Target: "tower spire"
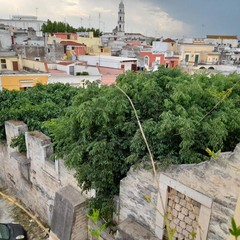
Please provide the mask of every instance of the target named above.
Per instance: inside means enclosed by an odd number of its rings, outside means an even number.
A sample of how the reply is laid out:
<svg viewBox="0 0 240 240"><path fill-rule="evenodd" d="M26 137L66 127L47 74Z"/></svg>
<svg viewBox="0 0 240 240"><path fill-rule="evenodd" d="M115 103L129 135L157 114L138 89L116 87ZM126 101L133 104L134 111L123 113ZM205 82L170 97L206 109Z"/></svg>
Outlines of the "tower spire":
<svg viewBox="0 0 240 240"><path fill-rule="evenodd" d="M118 35L120 36L124 36L125 34L125 13L123 0L121 0L120 5L119 3L118 19Z"/></svg>

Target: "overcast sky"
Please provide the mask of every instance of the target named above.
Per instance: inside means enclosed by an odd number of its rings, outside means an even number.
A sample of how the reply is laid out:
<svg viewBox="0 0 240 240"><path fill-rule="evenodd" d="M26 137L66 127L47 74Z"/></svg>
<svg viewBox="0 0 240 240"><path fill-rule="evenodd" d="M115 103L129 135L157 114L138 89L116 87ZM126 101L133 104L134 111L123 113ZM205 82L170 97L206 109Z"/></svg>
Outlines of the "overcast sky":
<svg viewBox="0 0 240 240"><path fill-rule="evenodd" d="M240 36L240 0L149 0L123 0L125 7L125 32L138 32L148 36L159 37L161 36L166 37L183 36L190 37L201 37L208 34L236 35ZM92 27L99 28L103 31L111 31L117 24L118 7L120 0L0 0L0 18L8 18L15 14L26 15L37 15L39 19L44 20L50 19L52 21L65 21L75 27L83 26L84 27Z"/></svg>

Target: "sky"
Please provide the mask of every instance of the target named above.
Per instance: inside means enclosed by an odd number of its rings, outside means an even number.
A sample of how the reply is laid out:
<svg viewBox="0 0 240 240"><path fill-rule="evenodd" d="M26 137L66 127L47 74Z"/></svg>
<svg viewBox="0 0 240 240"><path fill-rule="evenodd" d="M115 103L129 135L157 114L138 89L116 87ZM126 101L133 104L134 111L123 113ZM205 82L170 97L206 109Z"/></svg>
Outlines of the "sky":
<svg viewBox="0 0 240 240"><path fill-rule="evenodd" d="M203 37L208 34L215 35L236 35L240 36L240 0L147 0L123 0L125 8L125 32L134 33L141 33L144 35L155 37ZM117 26L118 15L118 11L120 0L6 0L0 0L0 18L4 18L8 19L15 15L32 15L36 16L41 20L46 20L67 22L74 27L89 27L100 28L101 31L110 32Z"/></svg>

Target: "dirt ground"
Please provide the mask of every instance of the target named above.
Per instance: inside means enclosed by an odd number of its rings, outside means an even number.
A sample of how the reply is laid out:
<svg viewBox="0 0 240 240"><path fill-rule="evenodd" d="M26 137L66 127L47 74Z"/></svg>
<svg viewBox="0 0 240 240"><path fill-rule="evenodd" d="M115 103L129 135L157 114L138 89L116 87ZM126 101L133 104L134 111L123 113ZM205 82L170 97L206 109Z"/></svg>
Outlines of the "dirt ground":
<svg viewBox="0 0 240 240"><path fill-rule="evenodd" d="M46 234L38 225L38 224L33 221L24 211L8 201L4 199L0 196L0 222L5 223L15 222L19 223L24 227L28 234L28 239L31 240L47 240L49 236L46 236Z"/></svg>

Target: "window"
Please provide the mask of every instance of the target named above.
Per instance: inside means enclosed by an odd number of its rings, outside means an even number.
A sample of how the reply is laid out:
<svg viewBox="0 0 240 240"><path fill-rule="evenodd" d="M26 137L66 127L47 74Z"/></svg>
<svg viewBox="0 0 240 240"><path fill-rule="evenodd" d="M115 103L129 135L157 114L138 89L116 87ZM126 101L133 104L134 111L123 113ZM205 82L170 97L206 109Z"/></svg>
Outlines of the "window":
<svg viewBox="0 0 240 240"><path fill-rule="evenodd" d="M194 58L194 64L197 65L199 61L199 55L197 53Z"/></svg>
<svg viewBox="0 0 240 240"><path fill-rule="evenodd" d="M149 66L149 58L150 57L146 56L144 58L144 65Z"/></svg>
<svg viewBox="0 0 240 240"><path fill-rule="evenodd" d="M160 65L161 57L159 56L155 58L155 62L159 65Z"/></svg>
<svg viewBox="0 0 240 240"><path fill-rule="evenodd" d="M31 88L30 86L26 87L20 87L21 92L22 91L25 91Z"/></svg>
<svg viewBox="0 0 240 240"><path fill-rule="evenodd" d="M6 63L6 59L1 59L1 67L2 69L6 69L7 67Z"/></svg>
<svg viewBox="0 0 240 240"><path fill-rule="evenodd" d="M189 62L189 54L186 54L185 57L185 62Z"/></svg>

